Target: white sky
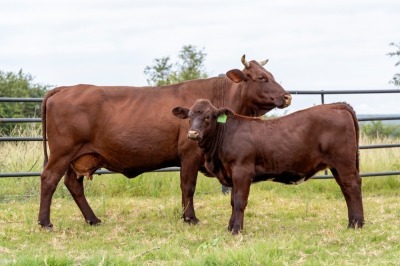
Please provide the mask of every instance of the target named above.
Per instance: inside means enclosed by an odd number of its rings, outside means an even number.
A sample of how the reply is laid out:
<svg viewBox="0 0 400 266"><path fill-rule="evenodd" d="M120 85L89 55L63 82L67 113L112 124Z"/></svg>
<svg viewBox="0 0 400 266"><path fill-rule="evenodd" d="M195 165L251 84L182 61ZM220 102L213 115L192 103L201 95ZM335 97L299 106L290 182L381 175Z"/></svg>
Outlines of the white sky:
<svg viewBox="0 0 400 266"><path fill-rule="evenodd" d="M170 56L173 62L183 45L194 45L207 53L205 67L211 77L235 68L243 69L240 58L245 53L247 59L270 60L266 67L287 90L396 89L389 81L400 69L394 65L398 58L391 58L385 54L395 51L395 47L388 45L392 42L400 43L400 0L337 0L331 1L309 0L248 0L244 1L230 0L215 1L211 0L115 0L111 1L91 0L37 0L0 0L0 71L16 71L20 69L33 75L36 82L58 86L85 83L100 85L127 85L140 86L147 85L144 68L153 64L153 59ZM378 113L400 113L400 94L386 94L379 96L357 95L326 96L326 101L348 101L359 114ZM294 96L289 112L320 103L320 96Z"/></svg>

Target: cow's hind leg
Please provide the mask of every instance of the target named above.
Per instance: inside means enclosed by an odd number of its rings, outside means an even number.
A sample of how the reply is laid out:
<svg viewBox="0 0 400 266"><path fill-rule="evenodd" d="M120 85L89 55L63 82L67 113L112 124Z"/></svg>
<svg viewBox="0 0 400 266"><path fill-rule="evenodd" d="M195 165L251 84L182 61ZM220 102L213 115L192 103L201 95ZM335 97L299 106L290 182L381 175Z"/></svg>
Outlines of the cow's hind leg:
<svg viewBox="0 0 400 266"><path fill-rule="evenodd" d="M74 170L69 166L66 174L64 179L64 183L70 192L77 205L81 211L84 217L86 222L91 225L95 225L100 223L102 220L98 219L89 205L85 196L84 193L83 179L84 177L82 176L78 178Z"/></svg>
<svg viewBox="0 0 400 266"><path fill-rule="evenodd" d="M355 167L347 168L344 167L340 168L332 168L331 171L337 182L338 183L345 198L348 210L348 228L356 228L364 226L364 218L362 198L361 185L362 181L360 176L358 172Z"/></svg>
<svg viewBox="0 0 400 266"><path fill-rule="evenodd" d="M53 226L50 220L50 208L53 195L56 189L58 184L62 177L65 173L68 165L66 162L63 163L59 161L55 163L51 160L50 160L43 171L41 175L41 183L40 192L41 190L40 199L40 203L38 219L38 223L45 229L52 230Z"/></svg>

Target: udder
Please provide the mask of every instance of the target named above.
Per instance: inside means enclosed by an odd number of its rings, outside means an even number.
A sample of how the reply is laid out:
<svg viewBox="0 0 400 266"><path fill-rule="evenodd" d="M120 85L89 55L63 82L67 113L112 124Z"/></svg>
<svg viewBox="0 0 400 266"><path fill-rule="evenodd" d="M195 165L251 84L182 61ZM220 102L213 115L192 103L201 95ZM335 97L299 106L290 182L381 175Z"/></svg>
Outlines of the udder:
<svg viewBox="0 0 400 266"><path fill-rule="evenodd" d="M79 157L72 162L71 161L71 166L77 175L78 178L82 176L86 176L89 180L93 180L93 175L95 171L103 166L104 166L104 162L99 154L91 153L93 154L85 154Z"/></svg>

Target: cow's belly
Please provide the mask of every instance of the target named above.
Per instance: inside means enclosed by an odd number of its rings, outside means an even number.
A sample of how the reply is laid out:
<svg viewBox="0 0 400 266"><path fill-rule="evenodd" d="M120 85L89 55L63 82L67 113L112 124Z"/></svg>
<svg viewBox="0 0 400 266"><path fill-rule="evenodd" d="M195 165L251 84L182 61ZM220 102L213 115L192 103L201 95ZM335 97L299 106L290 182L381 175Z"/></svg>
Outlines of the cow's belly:
<svg viewBox="0 0 400 266"><path fill-rule="evenodd" d="M151 171L162 168L174 166L180 166L177 148L172 145L157 146L157 143L153 144L148 143L140 145L139 143L132 142L120 142L115 139L109 139L108 141L88 143L81 148L76 158L71 164L78 176L83 175L88 176L92 175L94 171L100 168L105 168L111 171L121 173L128 177L134 177L145 172Z"/></svg>
<svg viewBox="0 0 400 266"><path fill-rule="evenodd" d="M128 160L116 157L109 159L101 154L95 153L85 154L79 157L71 163L72 169L76 172L77 176L87 176L90 180L94 172L100 168L105 168L111 171L114 171L122 174L127 177L132 178L137 176L143 173L166 167L177 166L180 164L178 160L143 160L143 157L139 159L135 160Z"/></svg>
<svg viewBox="0 0 400 266"><path fill-rule="evenodd" d="M162 168L180 165L179 160L176 155L175 157L173 152L167 153L151 152L148 151L144 152L127 152L121 156L104 156L105 160L107 163L109 169L115 171L122 173L128 177L134 177L142 173Z"/></svg>

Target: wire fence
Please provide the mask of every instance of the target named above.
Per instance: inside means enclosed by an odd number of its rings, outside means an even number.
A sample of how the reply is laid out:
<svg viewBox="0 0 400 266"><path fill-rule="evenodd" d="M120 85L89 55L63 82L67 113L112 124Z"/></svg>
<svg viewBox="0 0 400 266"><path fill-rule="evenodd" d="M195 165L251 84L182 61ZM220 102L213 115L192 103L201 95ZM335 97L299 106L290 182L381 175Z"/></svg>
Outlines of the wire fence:
<svg viewBox="0 0 400 266"><path fill-rule="evenodd" d="M293 95L321 95L321 104L325 104L325 95L359 94L400 94L400 90L347 90L317 91L309 91L306 90L302 91L288 91ZM0 118L0 124L5 123L40 123L42 118ZM27 141L42 141L43 137L29 137L7 136L0 137L0 142L7 142L14 141L18 142ZM361 117L357 117L359 122L367 121L400 120L400 115L391 115L383 116ZM44 98L20 98L0 97L0 102L14 103L17 102L32 102L41 103ZM41 172L26 172L4 173L0 172L0 178L17 177L25 177L40 176ZM385 171L381 172L360 173L361 177L391 176L400 175L400 171ZM400 143L394 144L386 144L382 144L364 145L360 146L360 149L365 149L400 148ZM162 172L179 171L180 167L169 167L156 170L153 172ZM333 178L333 176L326 174L324 175L318 175L313 177L313 179L320 179ZM106 170L99 170L94 173L99 175L103 174L112 174L113 172Z"/></svg>

